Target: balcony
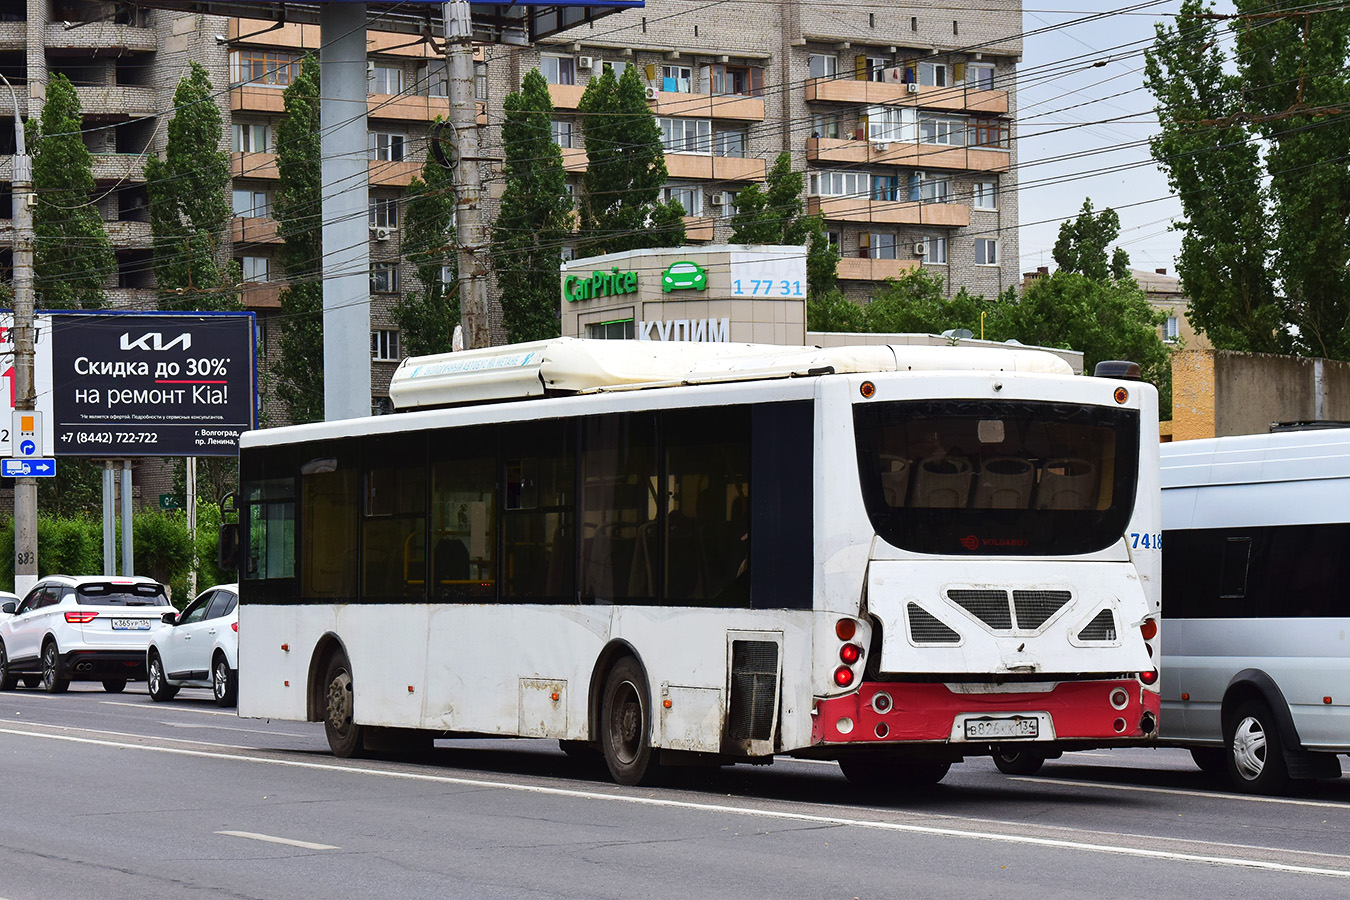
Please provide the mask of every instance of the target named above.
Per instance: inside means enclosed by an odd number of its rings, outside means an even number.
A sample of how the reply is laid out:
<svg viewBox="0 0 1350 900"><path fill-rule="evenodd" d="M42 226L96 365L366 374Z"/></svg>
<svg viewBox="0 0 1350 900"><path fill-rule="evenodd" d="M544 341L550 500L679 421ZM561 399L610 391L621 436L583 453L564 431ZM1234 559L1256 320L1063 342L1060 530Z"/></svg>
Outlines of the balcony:
<svg viewBox="0 0 1350 900"><path fill-rule="evenodd" d="M964 204L952 203L923 203L908 201L889 201L850 196L842 197L828 197L810 196L806 202L809 215L822 214L826 220L867 223L926 226L965 227L970 224L970 208Z"/></svg>
<svg viewBox="0 0 1350 900"><path fill-rule="evenodd" d="M269 217L233 217L231 221L230 240L236 246L243 244L271 244L282 243L282 239L279 235L277 221Z"/></svg>
<svg viewBox="0 0 1350 900"><path fill-rule="evenodd" d="M414 176L420 176L422 164L417 162L407 161L397 161L369 160L369 184L373 187L408 187Z"/></svg>
<svg viewBox="0 0 1350 900"><path fill-rule="evenodd" d="M154 88L123 85L76 85L75 89L84 117L127 116L151 116L159 112Z"/></svg>
<svg viewBox="0 0 1350 900"><path fill-rule="evenodd" d="M233 42L243 37L245 44L299 50L318 50L320 46L320 30L319 25L287 23L275 28L275 23L267 20L231 18L228 25L227 37ZM367 51L385 56L396 56L418 58L441 58L428 43L422 42L409 46L408 35L401 33L378 31L372 29L367 32ZM482 49L475 47L475 59L482 59Z"/></svg>
<svg viewBox="0 0 1350 900"><path fill-rule="evenodd" d="M900 278L906 273L919 267L921 261L918 257L911 259L842 258L837 261L837 276L840 280L851 281L867 281L878 282L890 278Z"/></svg>
<svg viewBox="0 0 1350 900"><path fill-rule="evenodd" d="M96 181L144 181L145 158L142 154L120 153L91 153L91 171Z"/></svg>
<svg viewBox="0 0 1350 900"><path fill-rule="evenodd" d="M230 154L231 164L231 175L234 179L243 177L270 180L275 180L279 178L276 155L271 153L254 153L234 152Z"/></svg>
<svg viewBox="0 0 1350 900"><path fill-rule="evenodd" d="M714 237L714 219L710 216L684 216L683 221L685 230L686 242L711 242Z"/></svg>
<svg viewBox="0 0 1350 900"><path fill-rule="evenodd" d="M25 50L27 43L27 22L0 22L0 50Z"/></svg>
<svg viewBox="0 0 1350 900"><path fill-rule="evenodd" d="M548 84L551 99L555 109L566 109L570 110L577 109L585 89L583 85Z"/></svg>
<svg viewBox="0 0 1350 900"><path fill-rule="evenodd" d="M564 168L568 173L584 173L588 167L588 159L584 147L574 147L572 148L561 148Z"/></svg>
<svg viewBox="0 0 1350 900"><path fill-rule="evenodd" d="M239 285L239 297L242 304L248 309L280 309L280 293L286 285L282 283L272 282L247 282Z"/></svg>
<svg viewBox="0 0 1350 900"><path fill-rule="evenodd" d="M111 243L115 249L150 249L152 245L152 235L150 223L146 222L117 220L119 221L106 221L104 225Z"/></svg>
<svg viewBox="0 0 1350 900"><path fill-rule="evenodd" d="M665 160L669 177L673 178L712 181L764 181L767 163L762 159L675 153L666 153Z"/></svg>
<svg viewBox="0 0 1350 900"><path fill-rule="evenodd" d="M1006 115L1008 111L1008 92L999 90L978 90L964 85L943 87L910 85L902 83L878 82L827 77L807 80L806 85L806 100L872 105L904 105L934 109L962 111L991 115Z"/></svg>
<svg viewBox="0 0 1350 900"><path fill-rule="evenodd" d="M49 24L45 27L44 38L45 47L49 49L114 50L125 52L155 52L158 48L156 31L152 28L145 28L107 22L80 22L77 27L67 29L61 24Z"/></svg>
<svg viewBox="0 0 1350 900"><path fill-rule="evenodd" d="M679 116L748 121L763 121L765 117L765 103L762 98L737 95L717 95L658 91L652 109L655 116Z"/></svg>
<svg viewBox="0 0 1350 900"><path fill-rule="evenodd" d="M255 113L280 114L284 113L284 86L275 85L243 84L230 88L230 107L232 112L250 112Z"/></svg>
<svg viewBox="0 0 1350 900"><path fill-rule="evenodd" d="M861 140L822 138L810 138L807 142L807 160L812 163L856 165L891 165L917 168L988 172L1007 172L1010 167L1010 154L1006 151L974 147L898 142L875 143Z"/></svg>

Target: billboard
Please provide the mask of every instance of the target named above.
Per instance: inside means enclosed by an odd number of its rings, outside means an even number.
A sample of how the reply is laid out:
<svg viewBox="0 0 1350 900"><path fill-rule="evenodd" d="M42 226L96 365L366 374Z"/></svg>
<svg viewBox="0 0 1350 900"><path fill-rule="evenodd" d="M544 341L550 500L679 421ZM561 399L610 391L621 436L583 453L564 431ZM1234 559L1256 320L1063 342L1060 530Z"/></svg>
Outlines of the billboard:
<svg viewBox="0 0 1350 900"><path fill-rule="evenodd" d="M37 408L44 412L43 447L47 455L110 458L152 456L235 456L240 433L256 426L255 320L253 313L103 313L51 312L37 314L36 366ZM9 405L13 406L12 343L4 343L4 368ZM13 456L13 441L0 441L0 455ZM9 315L0 324L8 341Z"/></svg>

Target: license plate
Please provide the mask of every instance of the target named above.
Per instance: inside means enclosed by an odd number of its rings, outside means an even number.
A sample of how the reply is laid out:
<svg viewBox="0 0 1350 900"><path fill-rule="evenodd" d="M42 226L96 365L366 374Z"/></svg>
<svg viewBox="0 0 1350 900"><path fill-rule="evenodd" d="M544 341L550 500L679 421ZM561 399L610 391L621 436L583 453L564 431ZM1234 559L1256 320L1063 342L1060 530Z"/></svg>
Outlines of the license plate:
<svg viewBox="0 0 1350 900"><path fill-rule="evenodd" d="M1039 720L1033 717L1013 716L1015 717L986 717L966 720L964 724L966 739L1009 738L1036 738L1039 733Z"/></svg>
<svg viewBox="0 0 1350 900"><path fill-rule="evenodd" d="M112 618L110 627L114 630L134 630L138 631L150 629L151 623L149 619L129 618Z"/></svg>

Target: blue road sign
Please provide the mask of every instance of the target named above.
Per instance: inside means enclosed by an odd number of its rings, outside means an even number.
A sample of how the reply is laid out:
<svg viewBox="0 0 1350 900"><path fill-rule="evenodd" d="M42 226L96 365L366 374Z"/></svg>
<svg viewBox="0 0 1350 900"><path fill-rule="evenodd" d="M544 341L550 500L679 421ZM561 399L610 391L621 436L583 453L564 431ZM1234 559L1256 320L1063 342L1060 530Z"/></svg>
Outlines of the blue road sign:
<svg viewBox="0 0 1350 900"><path fill-rule="evenodd" d="M37 458L21 459L7 458L0 461L0 476L7 477L53 477L56 472L56 461L52 458Z"/></svg>
<svg viewBox="0 0 1350 900"><path fill-rule="evenodd" d="M35 442L31 440L24 440L20 445L20 454L24 457L32 457L37 451Z"/></svg>

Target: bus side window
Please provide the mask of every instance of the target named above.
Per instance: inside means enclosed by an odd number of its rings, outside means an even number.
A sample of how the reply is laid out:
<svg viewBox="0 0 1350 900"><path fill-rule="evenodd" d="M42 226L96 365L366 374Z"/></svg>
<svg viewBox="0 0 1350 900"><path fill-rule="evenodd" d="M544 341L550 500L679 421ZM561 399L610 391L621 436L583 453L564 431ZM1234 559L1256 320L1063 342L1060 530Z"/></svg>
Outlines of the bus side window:
<svg viewBox="0 0 1350 900"><path fill-rule="evenodd" d="M502 434L503 461L505 478L503 520L502 599L571 603L576 601L575 483L576 472L569 423L557 419L503 427Z"/></svg>
<svg viewBox="0 0 1350 900"><path fill-rule="evenodd" d="M432 548L430 596L437 598L494 598L497 590L497 449L495 428L467 428L454 431L452 440L433 443L434 453L431 469L431 539Z"/></svg>
<svg viewBox="0 0 1350 900"><path fill-rule="evenodd" d="M1226 599L1238 599L1245 598L1247 591L1247 581L1252 541L1251 537L1229 537L1225 543L1220 580L1220 597Z"/></svg>

